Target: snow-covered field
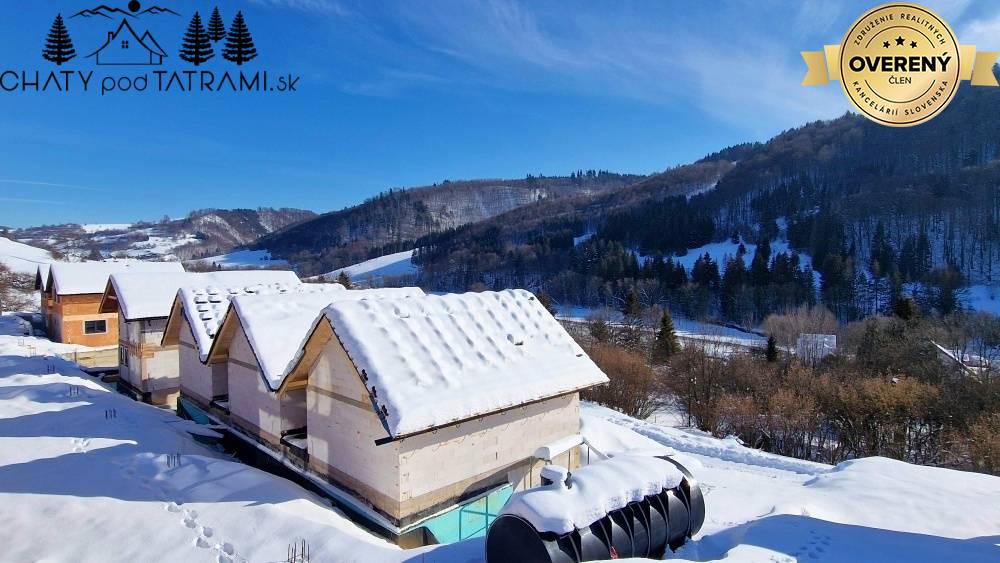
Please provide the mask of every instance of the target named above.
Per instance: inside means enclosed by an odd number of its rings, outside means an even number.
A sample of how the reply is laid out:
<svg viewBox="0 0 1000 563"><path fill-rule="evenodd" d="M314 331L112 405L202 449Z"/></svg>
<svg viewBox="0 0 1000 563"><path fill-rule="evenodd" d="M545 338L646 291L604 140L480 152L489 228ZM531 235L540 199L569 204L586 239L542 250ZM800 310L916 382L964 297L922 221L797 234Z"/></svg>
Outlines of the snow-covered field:
<svg viewBox="0 0 1000 563"><path fill-rule="evenodd" d="M830 466L782 457L742 447L735 439L724 440L632 419L603 407L585 404L583 411L583 433L596 448L612 452L636 449L651 451L668 447L697 477L705 494L707 517L701 533L669 559L686 561L767 562L822 561L851 563L864 561L933 562L1000 562L1000 477L912 465L884 458L865 458Z"/></svg>
<svg viewBox="0 0 1000 563"><path fill-rule="evenodd" d="M322 276L328 279L334 279L342 272L346 272L352 280L360 282L377 281L386 277L416 275L417 268L412 261L413 250L409 250L382 256L343 268L329 272Z"/></svg>
<svg viewBox="0 0 1000 563"><path fill-rule="evenodd" d="M965 298L969 308L976 311L988 312L996 315L1000 315L1000 287L996 287L983 285L973 285L968 288Z"/></svg>
<svg viewBox="0 0 1000 563"><path fill-rule="evenodd" d="M91 349L80 345L56 343L44 338L33 337L31 324L26 320L13 314L0 314L0 358L7 356L28 356L62 354L71 353L75 351L83 351Z"/></svg>
<svg viewBox="0 0 1000 563"><path fill-rule="evenodd" d="M91 224L84 224L80 225L81 229L88 234L92 234L106 232L119 232L126 231L132 227L132 223L93 223Z"/></svg>
<svg viewBox="0 0 1000 563"><path fill-rule="evenodd" d="M0 346L0 511L3 515L1 561L284 561L289 544L305 539L315 561L463 563L483 561L482 539L406 552L362 530L321 499L287 481L245 465L192 440L188 425L167 411L135 402L113 392L65 361L25 356ZM1000 478L911 465L880 458L858 459L834 467L777 456L746 448L733 439L722 440L656 423L636 420L599 406L584 404L581 431L595 448L606 453L671 451L698 477L705 494L708 517L701 533L670 558L685 561L1000 561Z"/></svg>
<svg viewBox="0 0 1000 563"><path fill-rule="evenodd" d="M673 319L676 335L683 340L697 340L712 344L718 347L761 347L766 346L766 338L757 334L730 327L674 316ZM622 314L618 311L590 307L568 306L557 305L557 319L578 322L586 322L595 315L606 315L608 321L614 323L620 321Z"/></svg>
<svg viewBox="0 0 1000 563"><path fill-rule="evenodd" d="M11 240L0 236L0 263L7 265L12 271L32 275L36 274L38 265L51 263L53 259L49 251Z"/></svg>
<svg viewBox="0 0 1000 563"><path fill-rule="evenodd" d="M288 267L289 263L285 260L272 258L271 253L266 250L240 250L229 253L197 260L197 262L216 265L224 269L229 268L249 268Z"/></svg>

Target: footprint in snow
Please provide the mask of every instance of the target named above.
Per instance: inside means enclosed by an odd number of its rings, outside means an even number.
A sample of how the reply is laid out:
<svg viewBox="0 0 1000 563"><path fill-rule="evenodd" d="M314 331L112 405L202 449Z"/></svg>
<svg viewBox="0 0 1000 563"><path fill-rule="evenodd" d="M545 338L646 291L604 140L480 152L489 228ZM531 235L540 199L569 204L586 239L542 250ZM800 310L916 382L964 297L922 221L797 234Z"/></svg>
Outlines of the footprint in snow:
<svg viewBox="0 0 1000 563"><path fill-rule="evenodd" d="M71 440L74 445L73 450L74 453L86 453L86 449L90 443L90 439L79 438L75 438Z"/></svg>

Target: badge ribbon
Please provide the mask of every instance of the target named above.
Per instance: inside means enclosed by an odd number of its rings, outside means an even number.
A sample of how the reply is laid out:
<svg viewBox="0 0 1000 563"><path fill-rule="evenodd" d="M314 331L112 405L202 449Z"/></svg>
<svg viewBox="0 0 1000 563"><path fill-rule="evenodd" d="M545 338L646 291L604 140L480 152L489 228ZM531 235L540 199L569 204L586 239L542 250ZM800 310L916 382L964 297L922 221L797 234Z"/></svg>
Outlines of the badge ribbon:
<svg viewBox="0 0 1000 563"><path fill-rule="evenodd" d="M837 81L841 80L839 61L841 45L824 45L824 51L803 51L801 54L808 68L807 72L802 82L802 86L812 86L825 85L832 81ZM973 60L974 64L961 66L959 80L966 80L975 86L989 86L996 87L1000 85L993 73L992 68L1000 55L1000 52L976 52L975 45L959 45L959 55L961 62Z"/></svg>
<svg viewBox="0 0 1000 563"><path fill-rule="evenodd" d="M961 81L968 81L975 86L999 86L992 68L1000 52L976 52L975 45L961 45L946 21L932 11L914 3L897 2L872 8L854 22L839 45L826 45L822 51L800 53L809 68L802 82L803 86L825 85L831 81L838 81L847 97L860 114L880 124L896 127L909 127L928 121L943 111L954 98Z"/></svg>

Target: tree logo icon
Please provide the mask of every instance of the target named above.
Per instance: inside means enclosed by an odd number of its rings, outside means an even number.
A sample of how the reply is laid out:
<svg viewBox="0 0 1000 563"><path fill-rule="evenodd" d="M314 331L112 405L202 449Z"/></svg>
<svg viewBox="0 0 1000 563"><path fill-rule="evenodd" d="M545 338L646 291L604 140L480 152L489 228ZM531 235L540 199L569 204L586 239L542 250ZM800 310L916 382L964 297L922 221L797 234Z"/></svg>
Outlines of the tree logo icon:
<svg viewBox="0 0 1000 563"><path fill-rule="evenodd" d="M225 38L227 34L222 17L217 6L214 9L209 21L208 34L212 42L217 42Z"/></svg>
<svg viewBox="0 0 1000 563"><path fill-rule="evenodd" d="M49 32L43 52L43 58L60 66L64 63L76 57L76 53L68 30L63 21L61 14L57 14Z"/></svg>
<svg viewBox="0 0 1000 563"><path fill-rule="evenodd" d="M257 52L251 35L244 19L242 12L238 11L230 28L223 53L225 59L235 63L239 66L257 57Z"/></svg>
<svg viewBox="0 0 1000 563"><path fill-rule="evenodd" d="M73 13L68 19L78 19L82 23L118 22L116 27L107 31L102 44L85 58L93 58L98 65L162 65L168 55L148 30L140 22L147 19L164 19L166 24L174 17L182 15L172 9L158 5L146 6L139 0L130 0L121 7L103 4ZM221 54L221 58L240 67L256 59L259 53L242 10L238 10L228 27L217 5L208 17L203 21L199 11L194 12L182 37L178 51L180 59L195 66L201 66L216 58L216 54ZM60 66L78 56L62 15L58 14L51 25L42 54L44 59Z"/></svg>
<svg viewBox="0 0 1000 563"><path fill-rule="evenodd" d="M197 66L203 64L215 56L209 33L205 28L203 24L199 13L196 11L193 16L183 40L182 47L180 51L180 58Z"/></svg>

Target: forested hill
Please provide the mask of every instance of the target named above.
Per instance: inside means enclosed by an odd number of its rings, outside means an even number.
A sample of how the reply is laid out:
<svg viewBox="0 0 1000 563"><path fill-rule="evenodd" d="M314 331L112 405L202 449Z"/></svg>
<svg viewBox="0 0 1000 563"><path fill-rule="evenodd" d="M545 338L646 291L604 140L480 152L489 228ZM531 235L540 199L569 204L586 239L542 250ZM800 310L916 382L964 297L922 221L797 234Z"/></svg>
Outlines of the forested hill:
<svg viewBox="0 0 1000 563"><path fill-rule="evenodd" d="M811 123L778 135L767 143L733 146L696 163L647 178L620 190L527 205L494 218L423 237L417 244L423 284L432 289L463 289L478 284L493 287L524 286L549 291L557 300L585 304L617 302L627 290L636 289L650 301L670 301L692 313L752 324L769 311L812 300L810 261L820 275L820 298L842 318L855 318L890 308L909 295L925 308L946 312L956 307L963 283L993 284L1000 257L1000 164L997 160L1000 134L1000 90L965 86L945 113L925 125L902 129L879 126L851 113L833 121ZM704 259L683 270L669 258L708 243L730 240L747 251L729 261ZM786 241L792 250L780 255L770 248L784 249Z"/></svg>
<svg viewBox="0 0 1000 563"><path fill-rule="evenodd" d="M356 206L326 214L265 237L255 243L252 248L267 249L276 255L291 260L304 274L316 274L342 267L390 252L412 248L413 242L420 237L490 218L525 205L577 196L595 195L619 189L641 180L640 176L593 170L581 170L568 176L550 177L528 175L525 179L507 180L446 181L440 184L404 190L389 190Z"/></svg>

